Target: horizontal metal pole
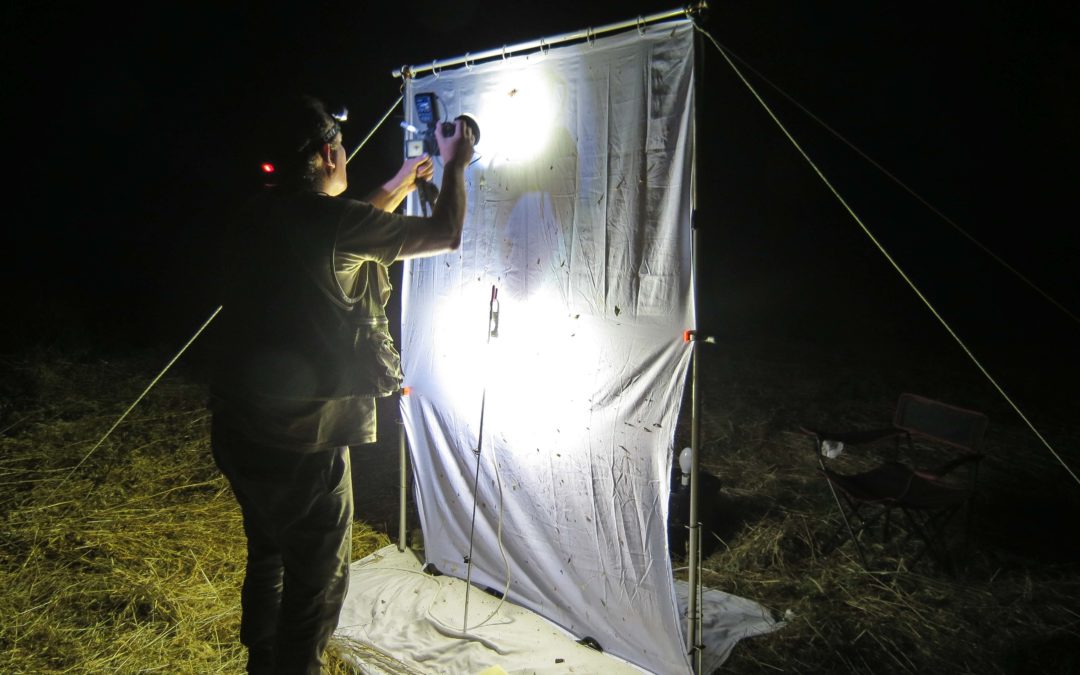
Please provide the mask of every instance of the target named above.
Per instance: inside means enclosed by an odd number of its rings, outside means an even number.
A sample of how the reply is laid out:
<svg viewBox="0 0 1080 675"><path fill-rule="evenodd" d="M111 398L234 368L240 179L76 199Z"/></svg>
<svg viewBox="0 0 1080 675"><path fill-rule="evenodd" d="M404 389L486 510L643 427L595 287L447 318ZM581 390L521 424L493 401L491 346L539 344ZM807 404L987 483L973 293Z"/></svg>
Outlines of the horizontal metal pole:
<svg viewBox="0 0 1080 675"><path fill-rule="evenodd" d="M706 2L702 0L680 9L663 12L593 28L588 28L503 47L446 59L438 59L427 65L404 66L391 72L393 77L414 77L421 73L462 65L472 65L478 62L496 58L509 58L516 53L549 48L558 44L583 40L590 40L600 35L636 27L641 28L654 23L683 16L691 16L707 10Z"/></svg>

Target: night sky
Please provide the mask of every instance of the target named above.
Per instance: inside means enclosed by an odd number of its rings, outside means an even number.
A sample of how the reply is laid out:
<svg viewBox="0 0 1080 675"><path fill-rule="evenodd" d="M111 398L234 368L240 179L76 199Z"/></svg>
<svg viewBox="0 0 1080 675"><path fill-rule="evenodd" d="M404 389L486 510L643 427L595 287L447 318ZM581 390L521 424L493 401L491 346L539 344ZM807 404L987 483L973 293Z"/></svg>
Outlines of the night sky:
<svg viewBox="0 0 1080 675"><path fill-rule="evenodd" d="M307 92L350 107L346 146L357 143L399 94L391 69L676 8L665 2L424 2L375 3L304 3L271 11L275 3L148 3L135 7L6 2L4 46L9 213L4 227L6 348L69 343L74 336L125 347L181 345L217 305L214 274L217 238L230 213L257 188L259 110L292 93ZM1080 13L1073 3L957 3L786 2L715 2L705 24L715 37L1078 315L1076 264L1080 257L1074 186L1079 185ZM919 342L946 349L944 335L774 126L711 46L706 46L701 135L702 327L725 337ZM974 348L997 362L1076 374L1080 328L751 74L754 83L875 233ZM401 132L393 118L348 168L355 197L390 176L399 164Z"/></svg>

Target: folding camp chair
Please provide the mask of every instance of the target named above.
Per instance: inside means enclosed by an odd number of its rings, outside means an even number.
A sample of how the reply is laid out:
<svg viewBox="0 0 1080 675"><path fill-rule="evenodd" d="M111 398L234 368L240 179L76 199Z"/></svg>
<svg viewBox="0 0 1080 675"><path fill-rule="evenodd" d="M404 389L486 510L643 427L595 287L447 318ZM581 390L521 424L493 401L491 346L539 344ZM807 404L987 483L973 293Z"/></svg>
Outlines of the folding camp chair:
<svg viewBox="0 0 1080 675"><path fill-rule="evenodd" d="M870 567L859 538L863 532L880 522L883 541L888 539L894 510L903 513L907 539L914 538L921 544L909 567L914 567L928 551L949 571L953 568L947 538L947 527L957 513L964 509L970 522L970 505L975 492L978 462L982 458L981 445L988 421L984 414L906 393L900 396L891 426L877 429L840 432L828 432L802 428L814 441L821 472L827 481L843 520L834 549L850 539L856 547L864 567ZM844 474L827 467L823 457L835 456L841 448L860 448L887 439L895 440L891 458L868 470L853 474ZM940 455L944 449L950 449L955 457L935 468L925 468L916 454L916 440L920 450L926 448ZM953 472L963 465L970 468L966 481ZM905 448L908 462L899 461Z"/></svg>

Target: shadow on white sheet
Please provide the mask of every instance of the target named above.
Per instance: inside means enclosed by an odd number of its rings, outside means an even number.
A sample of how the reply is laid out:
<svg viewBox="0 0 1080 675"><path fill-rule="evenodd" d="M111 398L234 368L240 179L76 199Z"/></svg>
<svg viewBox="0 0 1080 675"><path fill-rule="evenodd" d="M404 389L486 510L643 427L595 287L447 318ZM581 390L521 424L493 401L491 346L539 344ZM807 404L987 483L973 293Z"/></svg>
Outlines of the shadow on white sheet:
<svg viewBox="0 0 1080 675"><path fill-rule="evenodd" d="M638 675L646 671L616 657L576 643L577 638L532 611L501 600L474 587L469 594L468 631L464 631L465 581L453 577L428 575L422 571L422 563L412 551L399 552L393 544L351 564L350 585L334 640L362 673L374 675L412 673L478 674L495 665L506 673L526 675L575 674ZM703 597L703 673L710 673L725 661L738 639L774 631L783 624L772 619L766 609L751 601L710 589ZM687 584L676 582L676 592L685 615Z"/></svg>

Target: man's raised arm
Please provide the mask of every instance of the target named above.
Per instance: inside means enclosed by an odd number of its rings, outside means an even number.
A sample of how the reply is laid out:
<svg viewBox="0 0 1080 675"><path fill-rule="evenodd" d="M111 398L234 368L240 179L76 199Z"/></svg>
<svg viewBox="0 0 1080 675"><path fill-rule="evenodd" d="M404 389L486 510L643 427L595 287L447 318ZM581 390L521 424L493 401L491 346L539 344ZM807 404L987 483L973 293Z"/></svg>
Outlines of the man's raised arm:
<svg viewBox="0 0 1080 675"><path fill-rule="evenodd" d="M436 138L444 164L441 188L430 217L411 219L406 238L398 259L433 256L455 250L460 245L466 207L465 170L472 158L474 142L472 131L461 119L453 122L454 130L452 136L444 136L441 123L436 129Z"/></svg>
<svg viewBox="0 0 1080 675"><path fill-rule="evenodd" d="M425 154L418 157L407 159L403 164L395 176L371 193L363 200L386 212L394 212L400 204L417 186L419 180L430 180L434 172L433 161L429 155Z"/></svg>

